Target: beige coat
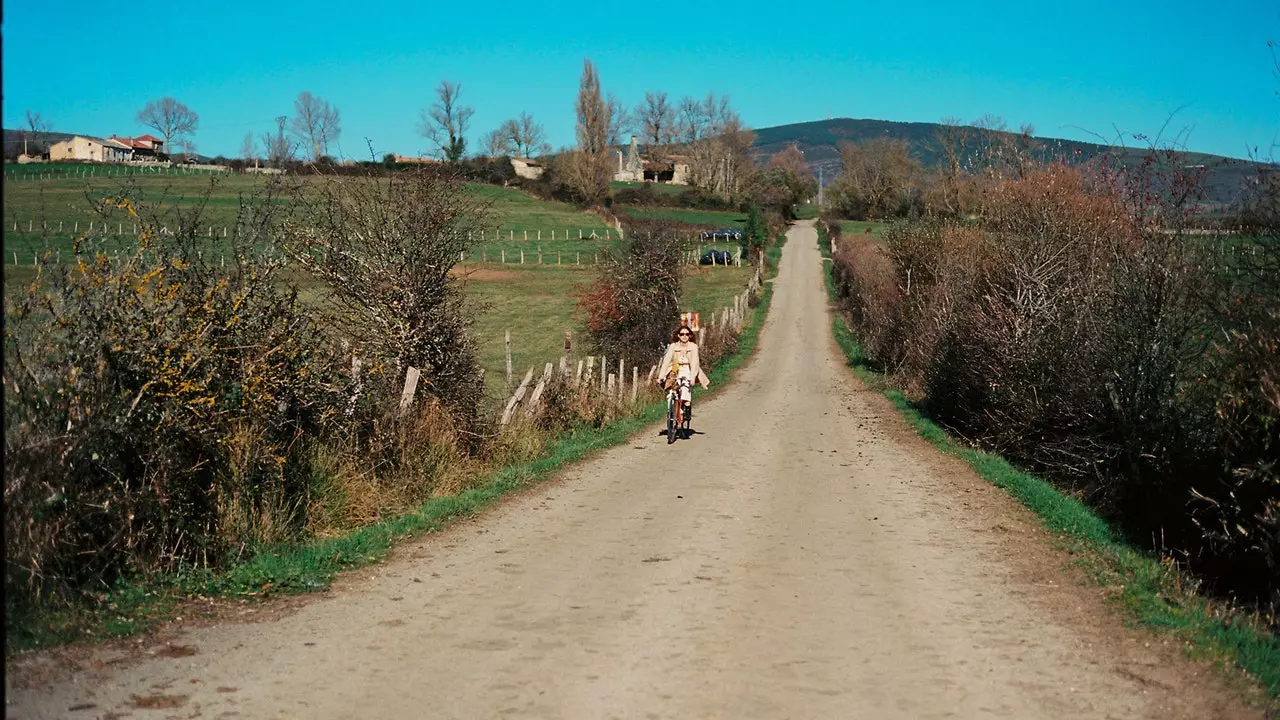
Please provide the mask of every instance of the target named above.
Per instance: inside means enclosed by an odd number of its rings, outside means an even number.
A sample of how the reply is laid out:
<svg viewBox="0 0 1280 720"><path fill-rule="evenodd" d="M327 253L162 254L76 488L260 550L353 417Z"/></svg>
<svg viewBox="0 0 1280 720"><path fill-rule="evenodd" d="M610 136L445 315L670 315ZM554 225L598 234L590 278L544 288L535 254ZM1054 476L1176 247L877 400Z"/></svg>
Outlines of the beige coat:
<svg viewBox="0 0 1280 720"><path fill-rule="evenodd" d="M699 383L705 388L709 387L709 380L701 369L697 343L690 342L675 342L668 345L659 366L658 379L665 378L669 373L674 358L678 359L682 370L687 366L690 378Z"/></svg>

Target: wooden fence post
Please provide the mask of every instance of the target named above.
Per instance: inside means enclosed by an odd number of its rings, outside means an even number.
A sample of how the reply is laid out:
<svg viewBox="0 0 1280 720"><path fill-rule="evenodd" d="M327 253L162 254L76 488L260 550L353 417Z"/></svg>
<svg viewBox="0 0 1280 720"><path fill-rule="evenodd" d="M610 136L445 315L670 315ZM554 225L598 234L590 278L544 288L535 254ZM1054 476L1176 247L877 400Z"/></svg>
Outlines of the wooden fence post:
<svg viewBox="0 0 1280 720"><path fill-rule="evenodd" d="M545 365L544 372L536 386L525 409L526 417L532 417L536 411L538 404L553 371L553 364L549 362Z"/></svg>
<svg viewBox="0 0 1280 720"><path fill-rule="evenodd" d="M506 388L510 392L512 381L512 368L511 341L510 330L505 331L505 359L506 381Z"/></svg>
<svg viewBox="0 0 1280 720"><path fill-rule="evenodd" d="M582 379L584 366L584 361L580 359L577 364L576 373L575 372L573 383L574 387L578 387L580 384Z"/></svg>
<svg viewBox="0 0 1280 720"><path fill-rule="evenodd" d="M416 368L410 366L407 371L399 408L403 413L413 402L420 377L420 371Z"/></svg>
<svg viewBox="0 0 1280 720"><path fill-rule="evenodd" d="M608 373L608 365L606 356L602 354L600 358L600 391L603 393L607 388L606 382Z"/></svg>
<svg viewBox="0 0 1280 720"><path fill-rule="evenodd" d="M566 330L564 334L563 359L563 365L566 376L569 369L572 365L572 333L570 330Z"/></svg>
<svg viewBox="0 0 1280 720"><path fill-rule="evenodd" d="M501 425L505 426L510 421L512 413L525 394L534 372L534 368L531 366L520 385L508 401L501 419Z"/></svg>
<svg viewBox="0 0 1280 720"><path fill-rule="evenodd" d="M633 404L637 401L638 391L638 366L633 366L631 393L631 401Z"/></svg>
<svg viewBox="0 0 1280 720"><path fill-rule="evenodd" d="M586 370L582 380L582 385L589 390L593 383L594 376L593 372L595 360L595 356L591 355L586 357Z"/></svg>
<svg viewBox="0 0 1280 720"><path fill-rule="evenodd" d="M624 358L620 358L618 364L618 399L620 400L623 394L623 388L625 384L625 362Z"/></svg>

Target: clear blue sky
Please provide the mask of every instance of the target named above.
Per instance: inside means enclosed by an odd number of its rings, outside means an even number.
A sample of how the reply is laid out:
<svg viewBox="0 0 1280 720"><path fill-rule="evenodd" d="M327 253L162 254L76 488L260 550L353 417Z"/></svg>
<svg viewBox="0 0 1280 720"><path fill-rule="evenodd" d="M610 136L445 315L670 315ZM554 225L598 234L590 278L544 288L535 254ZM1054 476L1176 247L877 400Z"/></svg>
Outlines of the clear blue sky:
<svg viewBox="0 0 1280 720"><path fill-rule="evenodd" d="M368 137L376 152L425 153L431 146L414 132L418 111L433 101L433 89L443 77L463 84L463 101L476 109L468 146L505 119L526 110L545 125L556 147L573 142L573 104L583 57L596 62L605 89L632 106L648 90L665 90L673 97L725 93L751 128L839 117L932 122L951 115L968 122L987 112L1005 118L1012 127L1031 122L1039 135L1088 140L1132 133L1156 134L1173 113L1166 137L1183 133L1189 149L1243 158L1254 147L1265 155L1280 134L1280 90L1267 40L1280 37L1280 3L1254 0L1139 0L1122 4L1085 0L1068 3L1002 2L736 2L727 10L687 2L599 3L408 2L355 4L328 0L108 5L99 2L7 0L3 18L3 121L6 128L20 127L25 108L40 112L59 131L98 135L143 133L135 115L148 100L171 95L200 113L197 147L202 154L235 156L246 131L262 134L304 89L335 104L342 113L340 156L366 158Z"/></svg>

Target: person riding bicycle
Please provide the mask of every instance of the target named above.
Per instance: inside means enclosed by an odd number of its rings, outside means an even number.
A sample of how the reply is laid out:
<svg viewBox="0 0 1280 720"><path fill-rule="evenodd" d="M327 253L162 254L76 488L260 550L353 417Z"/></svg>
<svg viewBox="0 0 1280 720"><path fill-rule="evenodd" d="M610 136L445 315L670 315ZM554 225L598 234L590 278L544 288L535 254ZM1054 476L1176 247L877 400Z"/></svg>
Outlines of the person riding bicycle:
<svg viewBox="0 0 1280 720"><path fill-rule="evenodd" d="M680 385L680 400L686 404L691 401L690 387L696 382L700 382L704 388L709 387L709 381L700 366L698 346L693 340L693 332L689 326L683 324L677 331L674 341L668 345L659 366L662 370L659 374L659 381L667 390Z"/></svg>

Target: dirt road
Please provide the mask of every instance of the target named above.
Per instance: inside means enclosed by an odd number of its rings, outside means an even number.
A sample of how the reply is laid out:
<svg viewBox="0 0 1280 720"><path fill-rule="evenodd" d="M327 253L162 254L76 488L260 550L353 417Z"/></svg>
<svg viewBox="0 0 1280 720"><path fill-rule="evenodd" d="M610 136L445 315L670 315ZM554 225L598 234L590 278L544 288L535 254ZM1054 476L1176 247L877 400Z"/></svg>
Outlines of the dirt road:
<svg viewBox="0 0 1280 720"><path fill-rule="evenodd" d="M408 545L386 564L344 581L333 591L273 620L171 629L143 660L114 663L109 648L80 663L86 670L39 688L9 687L10 717L475 718L1174 718L1255 717L1206 669L1108 614L1100 590L1074 581L1068 560L1009 499L907 432L879 395L865 390L847 372L832 341L815 232L804 224L791 231L758 354L724 393L695 409L696 437L668 447L656 429L439 536Z"/></svg>

